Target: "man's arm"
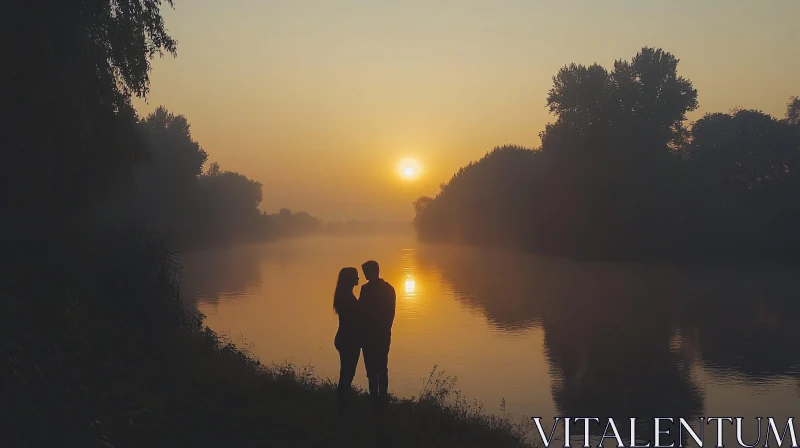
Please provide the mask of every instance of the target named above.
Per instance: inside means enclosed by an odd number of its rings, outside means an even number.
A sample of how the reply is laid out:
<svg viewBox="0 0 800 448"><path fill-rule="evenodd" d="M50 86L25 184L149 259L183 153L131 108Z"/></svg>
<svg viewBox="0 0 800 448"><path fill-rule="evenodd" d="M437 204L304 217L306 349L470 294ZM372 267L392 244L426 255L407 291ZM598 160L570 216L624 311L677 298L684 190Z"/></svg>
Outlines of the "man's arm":
<svg viewBox="0 0 800 448"><path fill-rule="evenodd" d="M390 312L388 316L388 320L389 328L392 327L396 312L396 294L395 290L392 285L387 283L389 288L389 292L388 296L390 304Z"/></svg>

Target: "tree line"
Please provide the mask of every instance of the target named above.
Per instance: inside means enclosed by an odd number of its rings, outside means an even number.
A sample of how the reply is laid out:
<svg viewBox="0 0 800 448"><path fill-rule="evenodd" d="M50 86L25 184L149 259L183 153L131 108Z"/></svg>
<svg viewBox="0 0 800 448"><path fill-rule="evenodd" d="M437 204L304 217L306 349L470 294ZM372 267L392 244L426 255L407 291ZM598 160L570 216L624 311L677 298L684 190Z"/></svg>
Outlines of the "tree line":
<svg viewBox="0 0 800 448"><path fill-rule="evenodd" d="M2 193L0 203L8 218L0 221L0 230L8 241L29 243L46 240L62 240L75 233L123 222L161 234L176 248L249 240L261 240L311 231L321 223L306 214L268 214L258 210L263 196L261 184L239 173L224 170L214 163L207 164L208 155L192 137L188 120L161 107L145 117L139 117L130 98L148 95L151 60L156 56L177 55L177 42L168 34L159 10L164 2L171 7L172 0L121 0L110 2L48 2L41 8L27 8L4 16L0 32L8 47L0 53L0 63L9 69L0 74L5 122L0 134Z"/></svg>
<svg viewBox="0 0 800 448"><path fill-rule="evenodd" d="M285 207L273 215L258 209L263 197L262 184L236 172L223 170L217 162L208 163L208 154L192 136L189 122L185 116L171 113L161 105L138 123L139 132L148 146L147 159L133 169L133 177L108 204L105 218L114 221L127 221L162 235L178 247L256 241L307 234L320 230L322 222L304 212L294 213Z"/></svg>
<svg viewBox="0 0 800 448"><path fill-rule="evenodd" d="M800 248L800 127L800 98L790 98L785 118L776 118L759 110L738 108L726 113L709 113L687 127L687 113L698 108L697 91L689 80L677 74L678 59L666 50L644 47L630 61L618 60L610 71L599 65L565 65L554 77L546 102L556 119L540 133L541 146L531 149L512 145L500 146L456 172L435 196L416 199L414 224L420 240L504 246L568 256L610 259L674 258L683 259L793 259Z"/></svg>

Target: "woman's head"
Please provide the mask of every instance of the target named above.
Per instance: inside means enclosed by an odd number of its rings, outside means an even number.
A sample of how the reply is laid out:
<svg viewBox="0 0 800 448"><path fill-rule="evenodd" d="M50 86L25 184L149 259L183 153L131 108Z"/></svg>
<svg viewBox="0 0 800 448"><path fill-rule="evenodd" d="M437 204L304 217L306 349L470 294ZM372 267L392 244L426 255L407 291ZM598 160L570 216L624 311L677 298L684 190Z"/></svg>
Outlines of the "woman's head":
<svg viewBox="0 0 800 448"><path fill-rule="evenodd" d="M339 273L337 285L337 289L342 288L351 288L357 285L359 280L357 268L353 267L346 267L341 269Z"/></svg>
<svg viewBox="0 0 800 448"><path fill-rule="evenodd" d="M340 307L341 300L349 293L352 294L352 289L357 285L359 280L357 268L352 267L346 267L341 269L339 274L334 296L334 300L333 305L334 309L338 314Z"/></svg>

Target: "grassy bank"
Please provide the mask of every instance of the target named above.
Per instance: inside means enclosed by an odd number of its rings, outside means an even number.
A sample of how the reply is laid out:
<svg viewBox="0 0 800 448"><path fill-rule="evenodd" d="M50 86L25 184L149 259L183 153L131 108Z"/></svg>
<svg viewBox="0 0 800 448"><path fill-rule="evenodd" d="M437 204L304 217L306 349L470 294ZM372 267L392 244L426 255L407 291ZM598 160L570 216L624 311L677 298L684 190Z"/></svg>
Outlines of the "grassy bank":
<svg viewBox="0 0 800 448"><path fill-rule="evenodd" d="M166 245L142 233L130 231L87 238L70 238L68 243L52 243L38 247L19 247L11 252L15 268L2 271L2 359L0 366L4 387L2 404L3 446L153 446L230 447L298 446L522 447L525 427L483 413L480 407L466 401L446 378L432 376L421 396L410 399L393 399L384 418L370 415L367 397L362 392L355 401L354 414L346 418L337 417L334 384L289 366L266 366L211 331L182 306L179 287L180 271Z"/></svg>

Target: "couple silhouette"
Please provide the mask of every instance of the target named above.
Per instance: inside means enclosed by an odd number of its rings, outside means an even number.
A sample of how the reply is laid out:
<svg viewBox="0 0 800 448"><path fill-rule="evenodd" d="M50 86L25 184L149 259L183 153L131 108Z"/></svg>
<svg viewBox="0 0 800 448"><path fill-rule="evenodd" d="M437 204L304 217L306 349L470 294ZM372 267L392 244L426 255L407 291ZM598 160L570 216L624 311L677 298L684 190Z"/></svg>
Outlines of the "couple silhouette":
<svg viewBox="0 0 800 448"><path fill-rule="evenodd" d="M334 342L340 356L341 367L337 392L340 412L345 413L350 410L352 383L362 350L368 380L370 397L375 410L383 409L388 400L388 356L391 340L391 331L395 315L396 295L394 288L379 276L379 266L376 261L370 260L362 264L362 270L367 282L361 287L359 299L355 296L353 290L359 282L358 270L353 267L345 267L340 271L334 296L333 307L339 318L339 326Z"/></svg>

